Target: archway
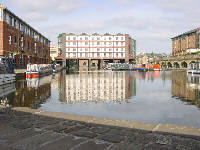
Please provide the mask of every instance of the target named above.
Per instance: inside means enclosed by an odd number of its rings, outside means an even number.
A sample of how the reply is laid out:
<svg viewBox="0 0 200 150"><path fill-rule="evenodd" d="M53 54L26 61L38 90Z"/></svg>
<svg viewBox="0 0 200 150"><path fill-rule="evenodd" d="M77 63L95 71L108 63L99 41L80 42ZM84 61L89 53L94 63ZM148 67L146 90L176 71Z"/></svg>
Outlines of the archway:
<svg viewBox="0 0 200 150"><path fill-rule="evenodd" d="M188 65L184 60L181 64L182 69L183 68L187 68L188 66Z"/></svg>
<svg viewBox="0 0 200 150"><path fill-rule="evenodd" d="M195 71L198 67L199 69L199 65L195 64L195 61L191 61L189 64L189 69L195 69Z"/></svg>
<svg viewBox="0 0 200 150"><path fill-rule="evenodd" d="M189 64L195 63L195 61L191 61Z"/></svg>
<svg viewBox="0 0 200 150"><path fill-rule="evenodd" d="M169 62L168 61L167 66L168 68L172 68L172 64Z"/></svg>
<svg viewBox="0 0 200 150"><path fill-rule="evenodd" d="M166 68L166 66L165 62L162 62L161 64L161 68Z"/></svg>
<svg viewBox="0 0 200 150"><path fill-rule="evenodd" d="M180 64L179 66L178 62L174 62L174 65L173 63L174 68L180 68Z"/></svg>

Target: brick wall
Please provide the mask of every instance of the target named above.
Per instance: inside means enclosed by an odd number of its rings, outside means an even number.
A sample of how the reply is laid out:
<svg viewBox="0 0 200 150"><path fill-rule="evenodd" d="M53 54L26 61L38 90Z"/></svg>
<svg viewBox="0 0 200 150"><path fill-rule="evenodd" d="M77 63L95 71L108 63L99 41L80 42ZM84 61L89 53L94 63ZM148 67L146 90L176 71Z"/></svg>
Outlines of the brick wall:
<svg viewBox="0 0 200 150"><path fill-rule="evenodd" d="M36 47L37 51L35 54L35 40L34 38L30 36L25 34L23 37L23 39L24 51L21 50L22 42L21 31L3 21L0 21L0 55L3 56L9 56L9 54L13 54L11 55L17 54L16 57L16 66L20 66L20 55L24 55L24 65L27 65L28 61L28 56L30 56L33 58L31 63L38 63L38 60L41 59L41 63L47 62L45 63L50 63L50 47L45 45L39 41ZM11 45L9 42L9 36L11 36Z"/></svg>

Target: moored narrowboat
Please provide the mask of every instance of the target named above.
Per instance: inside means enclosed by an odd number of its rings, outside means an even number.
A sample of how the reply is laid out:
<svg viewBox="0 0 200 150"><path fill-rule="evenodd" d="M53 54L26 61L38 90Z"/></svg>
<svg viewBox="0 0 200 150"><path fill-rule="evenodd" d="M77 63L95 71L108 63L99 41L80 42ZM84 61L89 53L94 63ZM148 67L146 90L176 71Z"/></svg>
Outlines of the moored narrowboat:
<svg viewBox="0 0 200 150"><path fill-rule="evenodd" d="M48 75L52 74L53 70L52 69L51 64L29 64L27 65L26 78L37 78Z"/></svg>

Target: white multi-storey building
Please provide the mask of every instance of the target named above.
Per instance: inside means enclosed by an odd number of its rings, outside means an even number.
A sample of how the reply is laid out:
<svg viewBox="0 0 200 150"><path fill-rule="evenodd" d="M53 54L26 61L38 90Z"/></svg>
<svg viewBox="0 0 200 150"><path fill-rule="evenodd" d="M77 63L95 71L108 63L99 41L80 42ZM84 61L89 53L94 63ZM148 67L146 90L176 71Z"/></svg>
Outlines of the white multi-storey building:
<svg viewBox="0 0 200 150"><path fill-rule="evenodd" d="M108 34L101 35L97 34L97 33L89 35L84 33L80 34L81 35L71 33L67 34L63 33L60 40L61 41L59 45L62 45L63 53L65 50L66 54L66 59L97 59L111 60L109 59L116 60L121 60L128 61L130 56L131 58L132 56L132 48L131 44L132 40L130 36L127 34L119 34L113 35L106 33Z"/></svg>

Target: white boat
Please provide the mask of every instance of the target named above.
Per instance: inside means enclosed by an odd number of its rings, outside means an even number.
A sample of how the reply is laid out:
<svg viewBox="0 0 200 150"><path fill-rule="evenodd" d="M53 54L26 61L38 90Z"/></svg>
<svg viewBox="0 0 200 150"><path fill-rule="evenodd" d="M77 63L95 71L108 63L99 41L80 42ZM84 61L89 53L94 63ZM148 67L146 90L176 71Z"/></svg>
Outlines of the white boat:
<svg viewBox="0 0 200 150"><path fill-rule="evenodd" d="M51 64L28 64L27 67L26 74L26 78L37 78L48 75L52 74L53 70L52 69Z"/></svg>
<svg viewBox="0 0 200 150"><path fill-rule="evenodd" d="M198 62L194 63L191 63L189 67L189 71L188 69L187 73L196 74L200 74L200 63Z"/></svg>
<svg viewBox="0 0 200 150"><path fill-rule="evenodd" d="M163 69L158 69L154 68L154 71L161 71Z"/></svg>
<svg viewBox="0 0 200 150"><path fill-rule="evenodd" d="M0 57L0 85L3 85L15 82L16 80L15 78L16 76L14 72L14 67L11 59L9 58L4 57Z"/></svg>

